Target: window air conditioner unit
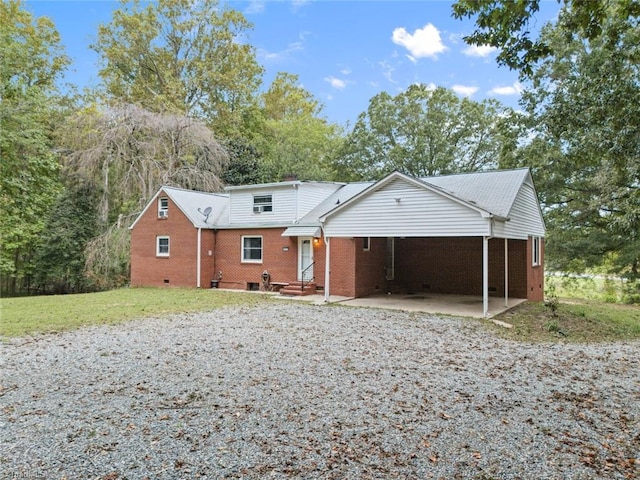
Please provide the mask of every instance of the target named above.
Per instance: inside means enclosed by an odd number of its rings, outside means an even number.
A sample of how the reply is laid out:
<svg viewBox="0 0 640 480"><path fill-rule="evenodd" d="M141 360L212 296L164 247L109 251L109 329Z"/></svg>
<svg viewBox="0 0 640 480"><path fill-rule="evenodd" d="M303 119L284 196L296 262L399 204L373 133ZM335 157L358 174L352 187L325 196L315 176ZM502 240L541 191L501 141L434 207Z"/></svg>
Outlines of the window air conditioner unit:
<svg viewBox="0 0 640 480"><path fill-rule="evenodd" d="M161 218L167 218L168 216L168 211L166 210L160 210L158 213L158 217Z"/></svg>
<svg viewBox="0 0 640 480"><path fill-rule="evenodd" d="M260 205L254 205L253 208L253 212L256 213L262 213L264 211L264 207Z"/></svg>

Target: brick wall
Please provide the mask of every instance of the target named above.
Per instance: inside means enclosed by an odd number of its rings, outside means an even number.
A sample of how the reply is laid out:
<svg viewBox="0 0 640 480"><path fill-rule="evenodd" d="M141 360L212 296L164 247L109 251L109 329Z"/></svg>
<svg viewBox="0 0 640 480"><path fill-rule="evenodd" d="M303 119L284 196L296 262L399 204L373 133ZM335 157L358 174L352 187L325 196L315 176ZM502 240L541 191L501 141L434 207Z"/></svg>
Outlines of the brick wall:
<svg viewBox="0 0 640 480"><path fill-rule="evenodd" d="M197 283L196 274L197 230L182 212L169 200L168 218L160 219L157 215L157 208L152 205L138 221L131 232L131 286L168 286L195 287ZM156 257L156 236L170 236L170 257ZM213 234L210 230L202 230L202 245L212 246ZM210 248L203 249L203 258Z"/></svg>
<svg viewBox="0 0 640 480"><path fill-rule="evenodd" d="M531 301L544 301L544 239L540 238L540 264L536 266L532 266L533 244L533 239L529 237L526 247L527 269L527 294L526 298Z"/></svg>
<svg viewBox="0 0 640 480"><path fill-rule="evenodd" d="M376 285L393 292L426 291L444 293L482 295L482 239L477 237L470 238L395 238L395 280L385 283L384 274L386 239L372 239L372 248L370 260L366 260L365 252L357 252L358 266L357 295L365 295L377 292ZM525 255L527 241L509 240L509 296L520 298L527 298L527 276L528 266ZM490 239L489 244L489 295L504 296L504 239Z"/></svg>
<svg viewBox="0 0 640 480"><path fill-rule="evenodd" d="M332 238L330 241L330 268L331 272L330 285L330 294L351 297L355 296L356 290L355 273L356 265L355 261L356 257L355 252L356 244L356 240L352 238Z"/></svg>
<svg viewBox="0 0 640 480"><path fill-rule="evenodd" d="M355 296L359 297L386 292L385 266L386 264L386 238L370 238L368 251L363 250L363 238L354 238L355 246L356 268L356 273Z"/></svg>
<svg viewBox="0 0 640 480"><path fill-rule="evenodd" d="M216 235L215 260L215 272L222 271L222 278L219 285L221 288L248 289L248 283L261 283L261 277L264 270L269 271L271 282L290 282L296 280L297 270L297 238L281 236L285 228L268 229L217 230ZM263 250L261 263L242 263L242 236L262 236L262 244Z"/></svg>

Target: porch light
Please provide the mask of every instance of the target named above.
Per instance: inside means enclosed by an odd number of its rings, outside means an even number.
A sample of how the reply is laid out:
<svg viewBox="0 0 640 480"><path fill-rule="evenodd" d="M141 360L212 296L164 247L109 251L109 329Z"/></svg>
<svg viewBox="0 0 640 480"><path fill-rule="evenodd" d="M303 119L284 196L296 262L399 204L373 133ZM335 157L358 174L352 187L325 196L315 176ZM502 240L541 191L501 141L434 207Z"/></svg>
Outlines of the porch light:
<svg viewBox="0 0 640 480"><path fill-rule="evenodd" d="M395 198L396 203L400 204L399 203L401 202L401 198L399 197L397 198Z"/></svg>

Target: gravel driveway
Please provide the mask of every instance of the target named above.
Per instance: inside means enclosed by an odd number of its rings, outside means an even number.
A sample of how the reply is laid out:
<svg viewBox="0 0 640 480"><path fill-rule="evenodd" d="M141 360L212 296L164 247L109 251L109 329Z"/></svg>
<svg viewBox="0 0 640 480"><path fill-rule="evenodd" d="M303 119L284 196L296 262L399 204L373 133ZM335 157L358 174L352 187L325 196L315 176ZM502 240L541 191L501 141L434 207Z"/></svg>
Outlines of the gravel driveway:
<svg viewBox="0 0 640 480"><path fill-rule="evenodd" d="M282 478L550 479L633 478L640 475L640 342L599 345L528 345L501 340L482 330L479 322L380 310L278 303L254 308L229 308L214 312L132 322L122 325L87 328L69 333L11 340L1 346L1 380L0 471L4 478L97 479Z"/></svg>

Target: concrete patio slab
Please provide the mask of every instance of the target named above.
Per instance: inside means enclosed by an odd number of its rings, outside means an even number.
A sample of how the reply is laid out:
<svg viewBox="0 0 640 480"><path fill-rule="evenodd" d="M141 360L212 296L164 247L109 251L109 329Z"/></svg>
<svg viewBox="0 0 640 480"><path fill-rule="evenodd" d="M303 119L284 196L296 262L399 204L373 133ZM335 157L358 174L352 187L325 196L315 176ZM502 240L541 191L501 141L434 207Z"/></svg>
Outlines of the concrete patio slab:
<svg viewBox="0 0 640 480"><path fill-rule="evenodd" d="M335 296L330 296L329 303L338 303L351 306L434 313L456 316L483 318L483 301L481 296L426 293L418 293L414 294L394 294L380 295L358 298L354 298ZM489 318L504 312L526 301L526 299L510 298L506 307L504 297L489 297ZM325 303L323 294L295 297L281 297L285 299L304 301L319 305Z"/></svg>

